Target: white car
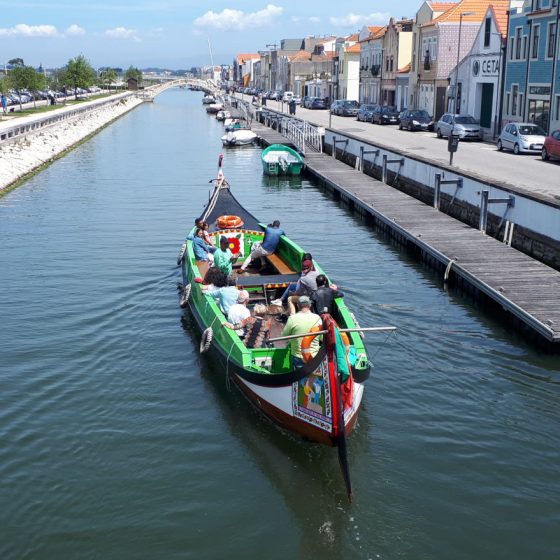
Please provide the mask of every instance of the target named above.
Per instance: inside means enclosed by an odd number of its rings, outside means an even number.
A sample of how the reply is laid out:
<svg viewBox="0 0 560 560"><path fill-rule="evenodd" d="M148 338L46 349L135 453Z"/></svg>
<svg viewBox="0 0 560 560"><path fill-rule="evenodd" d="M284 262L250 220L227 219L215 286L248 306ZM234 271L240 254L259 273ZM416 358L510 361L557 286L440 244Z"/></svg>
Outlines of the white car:
<svg viewBox="0 0 560 560"><path fill-rule="evenodd" d="M289 91L285 91L282 97L282 101L286 103L286 102L289 103L292 99L294 96L293 92Z"/></svg>
<svg viewBox="0 0 560 560"><path fill-rule="evenodd" d="M510 149L516 154L523 153L541 153L544 143L546 135L545 131L538 125L531 123L509 123L503 129L498 140L497 145L497 150Z"/></svg>

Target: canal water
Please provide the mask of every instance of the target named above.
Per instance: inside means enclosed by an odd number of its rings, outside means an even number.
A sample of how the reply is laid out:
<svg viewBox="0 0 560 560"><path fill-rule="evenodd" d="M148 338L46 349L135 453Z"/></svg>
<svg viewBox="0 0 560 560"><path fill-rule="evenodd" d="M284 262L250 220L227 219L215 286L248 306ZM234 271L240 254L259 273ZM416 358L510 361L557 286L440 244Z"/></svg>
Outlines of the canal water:
<svg viewBox="0 0 560 560"><path fill-rule="evenodd" d="M0 200L0 559L13 559L301 559L557 559L560 554L560 368L558 357L541 354L467 297L443 288L442 279L329 197L307 178L286 181L262 178L258 148L227 150L223 168L239 200L265 222L280 218L283 228L330 272L363 326L397 325L397 336L368 335L368 348L376 367L367 385L359 422L348 444L355 502L347 503L334 449L319 448L283 433L261 417L225 379L224 372L198 350L199 336L189 314L178 307L176 255L186 232L201 211L216 171L222 126L202 110L200 93L173 89L144 104Z"/></svg>

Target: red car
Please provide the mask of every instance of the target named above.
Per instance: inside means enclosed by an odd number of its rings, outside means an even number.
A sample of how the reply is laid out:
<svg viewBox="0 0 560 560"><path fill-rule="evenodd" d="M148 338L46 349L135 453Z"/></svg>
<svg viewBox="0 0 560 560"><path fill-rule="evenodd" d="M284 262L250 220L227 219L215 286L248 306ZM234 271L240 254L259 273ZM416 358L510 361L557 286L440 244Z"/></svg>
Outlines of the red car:
<svg viewBox="0 0 560 560"><path fill-rule="evenodd" d="M553 132L548 136L545 139L541 154L542 160L546 161L552 158L556 158L560 159L560 129Z"/></svg>

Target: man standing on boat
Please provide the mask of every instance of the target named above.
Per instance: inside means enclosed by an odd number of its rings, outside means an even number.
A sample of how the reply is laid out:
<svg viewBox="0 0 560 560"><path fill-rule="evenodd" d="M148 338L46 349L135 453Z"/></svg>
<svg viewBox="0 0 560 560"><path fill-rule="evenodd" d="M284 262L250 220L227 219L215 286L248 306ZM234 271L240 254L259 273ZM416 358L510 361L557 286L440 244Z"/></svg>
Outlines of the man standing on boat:
<svg viewBox="0 0 560 560"><path fill-rule="evenodd" d="M268 225L265 231L265 235L262 243L254 244L251 252L241 267L238 273L244 273L252 260L260 257L261 267L265 266L265 256L270 255L274 253L280 241L281 236L285 233L280 227L280 221L275 220L272 224Z"/></svg>
<svg viewBox="0 0 560 560"><path fill-rule="evenodd" d="M298 335L302 335L310 332L313 327L321 327L322 323L321 317L311 311L311 299L307 296L300 296L298 303L299 311L293 315L290 316L282 332L281 336ZM302 367L304 363L301 348L302 337L289 340L293 367ZM310 348L312 355L315 355L319 349L319 342L317 336L312 342Z"/></svg>

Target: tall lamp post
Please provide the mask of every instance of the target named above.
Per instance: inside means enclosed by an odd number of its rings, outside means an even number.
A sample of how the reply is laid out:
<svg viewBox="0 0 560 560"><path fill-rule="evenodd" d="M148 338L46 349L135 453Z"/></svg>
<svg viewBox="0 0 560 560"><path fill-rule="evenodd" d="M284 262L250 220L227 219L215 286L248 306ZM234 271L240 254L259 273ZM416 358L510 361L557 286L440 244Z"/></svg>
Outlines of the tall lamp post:
<svg viewBox="0 0 560 560"><path fill-rule="evenodd" d="M464 12L460 13L460 18L458 38L457 59L454 90L454 107L453 116L452 129L451 133L449 137L449 143L448 147L450 154L450 165L452 165L453 159L453 154L457 147L457 145L455 145L452 150L453 139L455 128L455 122L456 114L458 114L458 110L457 106L458 100L458 79L459 65L460 53L461 37L462 19L466 16L475 15L475 12L469 11L471 12Z"/></svg>

